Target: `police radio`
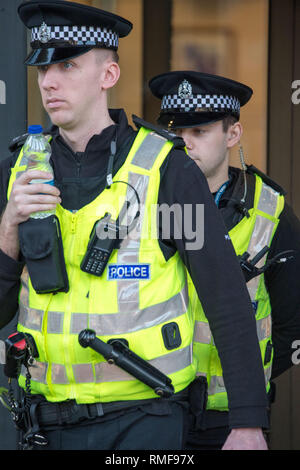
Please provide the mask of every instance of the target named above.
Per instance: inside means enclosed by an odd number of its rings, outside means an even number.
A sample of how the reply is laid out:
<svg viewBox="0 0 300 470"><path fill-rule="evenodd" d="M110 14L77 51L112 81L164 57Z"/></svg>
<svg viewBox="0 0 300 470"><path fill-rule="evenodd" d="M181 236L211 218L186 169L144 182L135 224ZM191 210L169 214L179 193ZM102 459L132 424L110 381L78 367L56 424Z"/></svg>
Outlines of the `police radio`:
<svg viewBox="0 0 300 470"><path fill-rule="evenodd" d="M102 276L113 250L119 247L121 239L119 239L120 231L118 222L111 219L111 214L106 213L103 218L96 222L91 233L86 253L81 263L80 267L82 271L98 276Z"/></svg>
<svg viewBox="0 0 300 470"><path fill-rule="evenodd" d="M117 219L118 220L113 220L110 213L106 213L103 218L97 221L94 226L91 233L87 249L80 266L81 270L87 273L100 277L103 273L114 249L118 249L122 241L135 226L140 215L140 201L138 193L132 185L123 181L115 181L110 184L122 183L131 188L136 199L138 206L134 217L129 225L121 225L119 221L123 220L127 214L129 207L132 203L128 200L124 204Z"/></svg>

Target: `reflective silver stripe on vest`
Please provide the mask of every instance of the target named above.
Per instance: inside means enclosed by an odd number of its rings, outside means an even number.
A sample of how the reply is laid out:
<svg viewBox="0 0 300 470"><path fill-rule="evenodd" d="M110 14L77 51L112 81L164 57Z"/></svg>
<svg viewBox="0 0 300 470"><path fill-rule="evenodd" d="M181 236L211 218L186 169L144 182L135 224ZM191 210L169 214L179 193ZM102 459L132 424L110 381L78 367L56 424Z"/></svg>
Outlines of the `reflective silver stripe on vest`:
<svg viewBox="0 0 300 470"><path fill-rule="evenodd" d="M224 381L222 376L210 376L210 380L208 388L208 394L209 396L214 395L218 393L226 393L226 390L224 385ZM196 375L199 376L207 377L207 373L200 372L198 371Z"/></svg>
<svg viewBox="0 0 300 470"><path fill-rule="evenodd" d="M264 183L262 183L262 188L260 198L258 204L257 209L272 216L275 216L277 206L278 198L279 193L277 192L269 186Z"/></svg>
<svg viewBox="0 0 300 470"><path fill-rule="evenodd" d="M117 381L121 381L136 380L130 374L116 366L105 361L94 364L89 363L77 364L72 365L74 377L76 383L97 383ZM192 345L166 354L148 362L165 374L169 375L185 368L192 364ZM65 366L61 364L52 364L50 366L46 363L36 362L29 369L32 379L41 383L46 384L47 367L51 367L51 380L53 384L63 385L67 385L69 382L67 375ZM22 368L22 375L26 375L25 368Z"/></svg>
<svg viewBox="0 0 300 470"><path fill-rule="evenodd" d="M256 320L257 330L258 340L261 341L271 336L271 330L272 324L271 319L271 315L270 313L267 317Z"/></svg>
<svg viewBox="0 0 300 470"><path fill-rule="evenodd" d="M210 379L210 383L208 389L208 394L209 396L221 393L226 393L226 389L224 383L223 377L221 376L211 376ZM271 377L272 368L271 366L267 368L266 368L264 372L265 374L265 384L267 385ZM197 376L202 375L202 376L206 376L206 374L202 373L197 373Z"/></svg>
<svg viewBox="0 0 300 470"><path fill-rule="evenodd" d="M73 366L74 376L77 383L87 383L94 382L96 377L96 383L118 381L136 380L129 374L115 365L109 364L106 361L95 364L93 369L93 365L89 363L85 364L74 364ZM165 355L159 357L153 360L147 362L152 365L165 374L169 375L188 367L192 362L192 347L188 345L188 347L174 351Z"/></svg>
<svg viewBox="0 0 300 470"><path fill-rule="evenodd" d="M272 235L274 228L274 222L260 215L257 214L254 227L247 251L250 255L250 259L254 257L258 253L266 246L270 246ZM263 183L257 209L269 215L274 217L277 207L279 194L270 187ZM259 275L247 282L247 286L251 300L255 300L256 295L260 279ZM265 263L267 257L267 253L256 265L258 267L262 267Z"/></svg>
<svg viewBox="0 0 300 470"><path fill-rule="evenodd" d="M137 223L133 229L122 242L117 255L117 264L139 264L139 257L141 237L141 233L143 224L146 198L149 182L149 177L147 176L134 173L129 173L128 177L128 181L136 190L139 195L140 201L140 214ZM144 282L137 279L132 279L126 280L122 279L117 281L117 290L118 306L119 312L129 313L139 312L139 283ZM126 199L130 198L132 191L128 186ZM130 213L129 216L134 217L134 214Z"/></svg>
<svg viewBox="0 0 300 470"><path fill-rule="evenodd" d="M210 379L210 383L208 389L208 394L209 396L222 393L226 393L226 389L224 383L223 377L221 376L211 376ZM265 376L265 384L266 386L269 382L271 376L272 368L271 366L267 368L266 368L264 372ZM199 375L201 374L196 374Z"/></svg>
<svg viewBox="0 0 300 470"><path fill-rule="evenodd" d="M29 367L29 371L31 375L31 380L46 384L46 378L48 366L48 364L42 362L34 361L33 365ZM25 378L26 375L26 370L24 366L22 366L21 373Z"/></svg>
<svg viewBox="0 0 300 470"><path fill-rule="evenodd" d="M48 314L47 329L47 333L52 334L62 334L63 332L64 313L62 312L57 312L49 311Z"/></svg>
<svg viewBox="0 0 300 470"><path fill-rule="evenodd" d="M158 324L168 322L177 317L183 314L187 311L189 298L188 299L187 284L181 292L164 302L142 309L132 310L130 315L124 315L124 313L100 314L72 313L71 318L70 333L77 335L82 329L91 328L96 331L97 335L103 336L130 333L143 329L152 327ZM37 331L42 331L43 311L30 308L28 309L20 306L19 323L28 328ZM63 334L64 312L48 312L47 333L52 334Z"/></svg>
<svg viewBox="0 0 300 470"><path fill-rule="evenodd" d="M250 258L252 258L265 246L269 246L273 231L274 227L274 223L272 221L265 218L257 214L255 225L253 232L247 251L250 254ZM256 276L247 283L247 286L251 300L255 300L256 295L258 287L260 280L260 276ZM256 265L257 268L261 267L265 264L267 255L267 253Z"/></svg>
<svg viewBox="0 0 300 470"><path fill-rule="evenodd" d="M21 289L19 303L19 316L18 320L20 324L29 328L36 331L41 331L42 327L43 315L44 314L43 310L35 309L25 307L29 305L29 277L28 272L26 266L25 266L22 273L21 280Z"/></svg>
<svg viewBox="0 0 300 470"><path fill-rule="evenodd" d="M164 137L158 135L153 132L149 132L138 149L132 161L133 164L149 171L153 166L155 162L157 156L167 141Z"/></svg>
<svg viewBox="0 0 300 470"><path fill-rule="evenodd" d="M164 302L142 309L132 309L126 316L124 313L112 314L89 314L89 324L91 329L95 330L97 335L112 335L130 333L155 326L155 325L167 322L183 314L186 312L188 303L187 285L181 292Z"/></svg>
<svg viewBox="0 0 300 470"><path fill-rule="evenodd" d="M22 304L20 302L19 315L19 323L27 328L37 331L41 331L42 330L42 326L43 316L44 312L41 310L31 308L27 308Z"/></svg>
<svg viewBox="0 0 300 470"><path fill-rule="evenodd" d="M272 364L267 368L266 368L264 372L265 372L265 381L266 385L268 384L271 378L272 372Z"/></svg>
<svg viewBox="0 0 300 470"><path fill-rule="evenodd" d="M195 322L194 333L194 342L197 342L203 344L210 344L212 339L212 336L210 328L208 322L203 322L197 321Z"/></svg>
<svg viewBox="0 0 300 470"><path fill-rule="evenodd" d="M213 395L218 393L222 393L226 392L225 386L224 385L224 381L222 376L211 376L210 379L210 383L208 389L208 395Z"/></svg>

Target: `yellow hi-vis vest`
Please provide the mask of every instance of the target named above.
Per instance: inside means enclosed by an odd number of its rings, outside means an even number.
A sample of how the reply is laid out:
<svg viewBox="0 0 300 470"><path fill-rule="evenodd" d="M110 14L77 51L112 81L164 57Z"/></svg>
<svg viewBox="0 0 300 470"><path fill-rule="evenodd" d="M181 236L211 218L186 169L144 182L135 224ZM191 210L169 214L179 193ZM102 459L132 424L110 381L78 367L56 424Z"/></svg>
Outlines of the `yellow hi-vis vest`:
<svg viewBox="0 0 300 470"><path fill-rule="evenodd" d="M145 128L141 128L123 165L114 177L115 184L101 193L92 202L73 213L58 205L56 211L60 224L70 288L69 293L46 294L38 295L32 287L26 268L22 274L19 301L19 317L18 330L29 333L34 337L40 355L30 369L32 393L45 395L46 399L53 402L74 399L79 403L89 403L144 399L157 397L153 390L118 367L105 361L103 357L89 348L83 349L78 342L78 335L81 330L88 328L95 330L97 335L105 342L112 338L125 338L131 350L171 378L176 393L185 388L195 378L197 366L192 354L194 322L188 296L188 289L185 268L178 253L166 261L159 247L156 211L160 181L160 167L173 146L172 142ZM109 211L115 221L127 200L136 206L136 197L133 186L140 198L140 216L134 228L122 242L120 249L114 250L102 277L97 277L82 271L80 265L87 248L90 234L95 223ZM180 330L181 344L174 349L167 348L162 333L163 326L175 321ZM121 275L126 267L143 267L149 276L132 278ZM21 152L12 173L10 188L19 171L24 171ZM119 277L110 276L111 267L119 268ZM25 388L25 376L20 375L20 385ZM136 214L135 208L129 218Z"/></svg>
<svg viewBox="0 0 300 470"><path fill-rule="evenodd" d="M235 251L238 256L247 251L251 259L266 246L270 246L279 221L279 217L284 207L284 197L265 183L260 176L255 175L255 186L254 205L249 211L250 218L245 217L236 225L229 232ZM194 354L199 358L197 375L206 376L208 384L208 395L207 410L228 411L228 400L222 374L222 368L216 347L204 312L197 298L194 287L189 278L189 288L195 311L196 322L195 327L195 335ZM265 284L264 273L247 282L247 287L256 317L257 332L265 375L266 389L269 390L273 355L271 336L271 308L269 296ZM256 266L261 267L265 264L267 255L265 255Z"/></svg>

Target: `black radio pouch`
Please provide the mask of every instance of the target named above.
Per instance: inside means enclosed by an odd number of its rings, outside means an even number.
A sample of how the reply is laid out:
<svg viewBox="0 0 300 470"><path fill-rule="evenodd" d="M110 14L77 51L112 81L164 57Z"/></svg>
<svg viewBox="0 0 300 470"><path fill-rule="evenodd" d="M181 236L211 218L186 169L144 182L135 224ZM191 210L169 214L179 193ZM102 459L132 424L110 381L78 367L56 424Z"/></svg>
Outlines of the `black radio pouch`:
<svg viewBox="0 0 300 470"><path fill-rule="evenodd" d="M31 218L19 225L19 231L20 249L23 256L24 256L31 282L34 289L38 294L62 292L68 292L69 288L68 278L65 264L61 232L58 218L54 214L44 219L37 219Z"/></svg>

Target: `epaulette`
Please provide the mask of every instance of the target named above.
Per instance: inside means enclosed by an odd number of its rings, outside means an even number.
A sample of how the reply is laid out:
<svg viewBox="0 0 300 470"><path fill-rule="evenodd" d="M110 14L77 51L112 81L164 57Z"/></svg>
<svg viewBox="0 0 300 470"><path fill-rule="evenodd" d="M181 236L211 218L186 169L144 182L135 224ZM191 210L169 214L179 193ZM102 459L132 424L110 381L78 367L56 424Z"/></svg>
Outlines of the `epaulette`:
<svg viewBox="0 0 300 470"><path fill-rule="evenodd" d="M8 147L9 151L13 153L19 148L21 148L24 144L28 136L28 132L24 134L16 137L12 139Z"/></svg>
<svg viewBox="0 0 300 470"><path fill-rule="evenodd" d="M277 192L284 196L284 195L288 194L287 193L279 184L274 181L268 176L260 170L258 169L253 165L247 165L247 172L249 172L251 174L256 174L261 177L263 181Z"/></svg>
<svg viewBox="0 0 300 470"><path fill-rule="evenodd" d="M159 135L165 138L170 141L174 143L174 148L178 148L183 149L185 148L185 143L183 139L179 136L172 132L148 122L143 120L135 115L132 115L132 119L137 128L144 127L151 130L155 132Z"/></svg>

